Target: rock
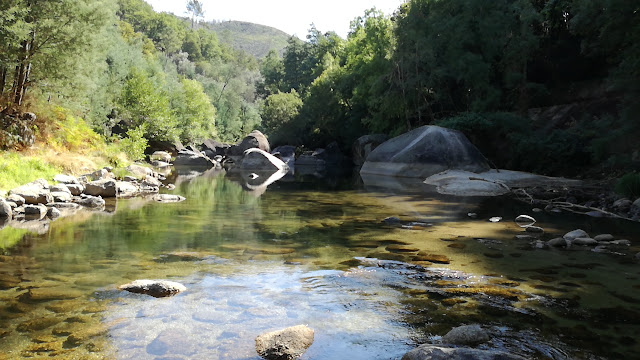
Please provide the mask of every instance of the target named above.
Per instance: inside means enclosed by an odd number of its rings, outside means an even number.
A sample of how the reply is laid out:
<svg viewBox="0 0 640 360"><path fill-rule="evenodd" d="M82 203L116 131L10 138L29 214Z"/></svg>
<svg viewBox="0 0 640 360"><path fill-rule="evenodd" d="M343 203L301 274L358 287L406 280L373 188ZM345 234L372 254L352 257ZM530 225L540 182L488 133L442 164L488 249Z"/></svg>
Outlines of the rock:
<svg viewBox="0 0 640 360"><path fill-rule="evenodd" d="M381 221L387 224L400 224L401 222L401 220L399 218L391 216L384 219Z"/></svg>
<svg viewBox="0 0 640 360"><path fill-rule="evenodd" d="M444 347L435 345L425 344L405 354L402 358L402 360L525 360L525 358L520 356L499 351L474 349L461 347L455 348Z"/></svg>
<svg viewBox="0 0 640 360"><path fill-rule="evenodd" d="M72 200L72 194L69 192L65 192L58 191L54 192L50 192L53 198L53 202L71 202Z"/></svg>
<svg viewBox="0 0 640 360"><path fill-rule="evenodd" d="M9 192L10 195L17 195L23 198L26 204L45 204L53 201L53 198L48 188L48 183L44 179L40 179L35 181L21 186L11 190Z"/></svg>
<svg viewBox="0 0 640 360"><path fill-rule="evenodd" d="M595 240L599 242L604 241L610 241L614 239L613 235L609 234L602 234L595 236L594 239Z"/></svg>
<svg viewBox="0 0 640 360"><path fill-rule="evenodd" d="M499 222L502 220L502 217L492 217L488 219L490 220L489 221L494 223Z"/></svg>
<svg viewBox="0 0 640 360"><path fill-rule="evenodd" d="M103 335L107 333L109 329L105 324L100 324L87 327L81 327L76 331L69 335L64 346L73 347L77 346L83 343L92 338Z"/></svg>
<svg viewBox="0 0 640 360"><path fill-rule="evenodd" d="M483 343L489 341L490 337L487 331L479 325L475 324L473 325L466 325L457 327L452 329L447 334L442 337L442 342L446 344L461 345L475 345Z"/></svg>
<svg viewBox="0 0 640 360"><path fill-rule="evenodd" d="M61 287L43 288L32 288L25 294L23 299L28 301L33 301L38 302L42 301L63 300L74 299L83 296L83 293L77 290L70 289L67 287L59 286Z"/></svg>
<svg viewBox="0 0 640 360"><path fill-rule="evenodd" d="M111 178L113 176L107 169L103 168L103 169L96 170L96 171L90 174L84 175L88 178L94 181L103 180Z"/></svg>
<svg viewBox="0 0 640 360"><path fill-rule="evenodd" d="M51 193L58 192L62 192L67 193L70 195L71 195L71 191L69 189L66 185L67 184L56 184L58 185L54 185L50 186L49 190Z"/></svg>
<svg viewBox="0 0 640 360"><path fill-rule="evenodd" d="M67 184L66 186L73 196L77 196L81 195L84 191L85 188L84 185L80 184Z"/></svg>
<svg viewBox="0 0 640 360"><path fill-rule="evenodd" d="M370 153L376 148L390 138L384 134L372 134L362 136L355 141L352 146L352 155L353 163L358 166L363 165L367 158Z"/></svg>
<svg viewBox="0 0 640 360"><path fill-rule="evenodd" d="M116 181L117 196L120 197L124 197L124 198L136 196L140 191L139 187L135 184L131 182L125 181Z"/></svg>
<svg viewBox="0 0 640 360"><path fill-rule="evenodd" d="M246 151L245 152L240 165L240 169L251 170L282 171L287 171L288 169L287 165L283 161L263 150L255 148L251 148Z"/></svg>
<svg viewBox="0 0 640 360"><path fill-rule="evenodd" d="M135 280L133 282L119 286L119 290L125 290L134 293L146 294L155 297L165 297L174 295L186 290L185 286L177 282L162 280L158 281L152 280Z"/></svg>
<svg viewBox="0 0 640 360"><path fill-rule="evenodd" d="M59 175L54 176L53 181L64 184L79 184L79 182L77 178L73 176L61 174L57 174Z"/></svg>
<svg viewBox="0 0 640 360"><path fill-rule="evenodd" d="M148 175L147 175L144 180L142 184L145 186L152 187L158 187L162 186L162 184L160 180L152 176Z"/></svg>
<svg viewBox="0 0 640 360"><path fill-rule="evenodd" d="M12 202L16 204L16 206L21 206L25 204L25 199L22 197L16 194L11 194L5 199L8 201Z"/></svg>
<svg viewBox="0 0 640 360"><path fill-rule="evenodd" d="M95 208L99 208L104 207L106 203L105 200L100 197L85 195L84 195L80 197L74 197L73 201L78 204L86 207Z"/></svg>
<svg viewBox="0 0 640 360"><path fill-rule="evenodd" d="M85 187L84 193L88 195L94 196L107 197L116 197L117 191L116 181L111 179L104 179L100 180L97 180L86 184Z"/></svg>
<svg viewBox="0 0 640 360"><path fill-rule="evenodd" d="M185 198L179 195L165 194L158 194L153 197L154 200L158 202L165 203L180 202L186 200Z"/></svg>
<svg viewBox="0 0 640 360"><path fill-rule="evenodd" d="M149 175L153 176L154 172L151 168L144 166L136 164L131 164L125 169L129 172L138 178L143 178Z"/></svg>
<svg viewBox="0 0 640 360"><path fill-rule="evenodd" d="M54 207L50 207L47 212L47 216L52 219L55 219L61 216L61 212L56 208Z"/></svg>
<svg viewBox="0 0 640 360"><path fill-rule="evenodd" d="M171 154L165 151L156 151L150 156L150 160L158 160L166 163L170 163L171 159Z"/></svg>
<svg viewBox="0 0 640 360"><path fill-rule="evenodd" d="M289 168L293 168L295 163L295 155L296 147L291 145L282 145L284 146L279 146L270 153L278 158L284 162Z"/></svg>
<svg viewBox="0 0 640 360"><path fill-rule="evenodd" d="M614 202L612 206L616 209L620 211L625 211L630 209L633 203L631 200L625 199L619 199Z"/></svg>
<svg viewBox="0 0 640 360"><path fill-rule="evenodd" d="M587 246L594 246L598 244L598 243L595 239L587 237L579 237L572 240L572 244L576 245Z"/></svg>
<svg viewBox="0 0 640 360"><path fill-rule="evenodd" d="M204 155L199 153L187 150L181 150L178 154L174 162L174 166L183 166L204 167L208 168L215 167L216 163Z"/></svg>
<svg viewBox="0 0 640 360"><path fill-rule="evenodd" d="M640 210L640 198L636 199L632 204L632 207L637 208L639 208Z"/></svg>
<svg viewBox="0 0 640 360"><path fill-rule="evenodd" d="M526 226L525 229L526 232L541 234L544 233L544 229L540 227L536 226Z"/></svg>
<svg viewBox="0 0 640 360"><path fill-rule="evenodd" d="M23 207L25 215L29 216L33 216L39 219L41 219L45 217L47 213L48 210L46 206L42 205L24 205L24 207Z"/></svg>
<svg viewBox="0 0 640 360"><path fill-rule="evenodd" d="M16 327L19 332L33 332L43 330L47 328L62 322L63 318L51 317L37 317L37 318L23 322Z"/></svg>
<svg viewBox="0 0 640 360"><path fill-rule="evenodd" d="M13 214L13 211L9 203L8 203L3 199L0 198L0 218L11 218Z"/></svg>
<svg viewBox="0 0 640 360"><path fill-rule="evenodd" d="M538 240L538 236L536 236L525 234L517 234L519 235L515 235L515 238L519 240L526 240L531 241Z"/></svg>
<svg viewBox="0 0 640 360"><path fill-rule="evenodd" d="M521 227L526 227L532 225L536 222L535 218L532 217L528 215L520 215L516 217L515 222Z"/></svg>
<svg viewBox="0 0 640 360"><path fill-rule="evenodd" d="M428 253L424 252L420 252L411 260L416 261L424 261L443 264L449 264L450 260L447 256L443 255Z"/></svg>
<svg viewBox="0 0 640 360"><path fill-rule="evenodd" d="M231 145L218 142L218 141L211 139L207 139L201 144L201 148L205 149L210 151L216 155L224 156L227 150Z"/></svg>
<svg viewBox="0 0 640 360"><path fill-rule="evenodd" d="M640 261L640 252L638 252L634 257L635 259Z"/></svg>
<svg viewBox="0 0 640 360"><path fill-rule="evenodd" d="M584 230L580 229L577 229L567 233L563 236L564 239L572 241L573 240L580 237L584 238L588 238L589 236Z"/></svg>
<svg viewBox="0 0 640 360"><path fill-rule="evenodd" d="M424 184L437 186L436 191L441 194L460 196L498 196L506 194L511 191L510 187L501 180L496 180L480 177L477 174L465 171L455 170L447 170L431 176L424 180Z"/></svg>
<svg viewBox="0 0 640 360"><path fill-rule="evenodd" d="M550 240L545 243L549 246L554 247L567 247L570 245L570 241L567 240L563 238L555 238Z"/></svg>
<svg viewBox="0 0 640 360"><path fill-rule="evenodd" d="M241 142L228 148L226 154L226 155L230 156L234 156L238 157L243 155L246 150L253 148L257 148L268 153L270 152L270 146L266 136L257 130L254 130L246 136Z"/></svg>
<svg viewBox="0 0 640 360"><path fill-rule="evenodd" d="M423 126L385 142L372 151L363 165L360 173L392 176L425 178L449 169L457 169L475 172L489 171L490 167L482 154L461 132L436 126Z"/></svg>
<svg viewBox="0 0 640 360"><path fill-rule="evenodd" d="M314 330L304 325L297 325L299 326L290 327L282 330L266 333L259 336L255 339L256 345L256 350L259 355L265 359L270 360L291 360L299 358L308 348L313 343L314 337Z"/></svg>

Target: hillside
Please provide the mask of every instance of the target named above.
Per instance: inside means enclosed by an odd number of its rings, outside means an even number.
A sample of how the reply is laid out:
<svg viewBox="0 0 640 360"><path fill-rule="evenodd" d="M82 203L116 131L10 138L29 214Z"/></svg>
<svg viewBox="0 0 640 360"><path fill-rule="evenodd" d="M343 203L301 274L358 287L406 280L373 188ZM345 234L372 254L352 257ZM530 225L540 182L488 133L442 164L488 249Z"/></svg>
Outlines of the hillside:
<svg viewBox="0 0 640 360"><path fill-rule="evenodd" d="M224 21L220 22L206 22L208 28L216 32L220 41L224 43L228 44L234 48L256 56L258 58L263 58L270 50L274 49L281 53L287 45L287 41L291 36L282 31L268 26L239 21Z"/></svg>

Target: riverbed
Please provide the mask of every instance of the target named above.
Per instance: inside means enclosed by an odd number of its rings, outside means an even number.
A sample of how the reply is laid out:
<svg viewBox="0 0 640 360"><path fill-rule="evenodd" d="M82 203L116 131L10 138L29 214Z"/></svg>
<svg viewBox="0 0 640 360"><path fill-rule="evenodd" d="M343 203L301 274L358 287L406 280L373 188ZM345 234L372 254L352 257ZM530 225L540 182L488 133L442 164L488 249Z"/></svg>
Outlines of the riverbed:
<svg viewBox="0 0 640 360"><path fill-rule="evenodd" d="M144 198L111 200L105 212L85 211L54 221L41 233L7 227L0 230L0 359L42 358L151 359L259 359L254 348L254 338L264 332L304 323L315 330L315 341L302 359L396 359L422 343L435 342L451 328L465 324L482 324L494 338L480 348L505 350L532 359L633 359L640 353L640 264L634 257L640 250L640 226L636 223L564 213L534 212L532 207L506 198L461 198L437 195L419 183L398 187L364 183L358 176L319 178L312 176L286 177L258 191L246 187L217 170L198 174L188 171L167 176L177 187L171 192L187 198L181 203L163 204ZM548 248L541 243L580 227L592 236L605 233L631 241L631 246ZM167 279L184 284L188 290L176 296L160 299L119 291L117 286L136 279ZM520 213L533 216L546 233L533 238L513 221Z"/></svg>

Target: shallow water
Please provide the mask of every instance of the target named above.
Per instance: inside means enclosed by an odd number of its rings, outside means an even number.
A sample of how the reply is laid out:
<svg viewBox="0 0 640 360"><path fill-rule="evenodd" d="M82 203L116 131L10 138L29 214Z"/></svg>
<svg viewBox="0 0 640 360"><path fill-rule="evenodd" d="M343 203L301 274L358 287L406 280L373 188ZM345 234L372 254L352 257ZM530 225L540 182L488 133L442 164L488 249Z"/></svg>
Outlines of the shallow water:
<svg viewBox="0 0 640 360"><path fill-rule="evenodd" d="M187 197L187 202L160 205L147 199L119 200L108 205L111 212L82 212L41 227L41 234L7 227L0 232L0 359L38 358L189 359L257 359L253 340L261 333L304 323L315 329L315 341L302 359L397 359L420 343L435 342L453 327L477 322L490 328L495 338L483 347L501 349L535 359L635 359L640 348L635 336L640 329L640 265L632 258L640 249L640 225L564 214L533 213L529 206L504 199L464 199L430 195L418 184L393 190L346 180L282 179L265 189L248 191L219 172L193 177L171 177L178 187L172 192ZM519 214L531 214L545 230L543 241L580 227L593 235L606 232L631 241L633 246L610 247L598 253L589 248L556 249L536 248L536 239L515 239L524 232L513 220ZM187 285L187 291L174 297L161 299L118 291L117 286L135 279L170 279ZM389 216L399 217L400 225L381 222ZM491 216L504 217L499 223L488 222ZM479 214L475 220L466 216L469 211Z"/></svg>

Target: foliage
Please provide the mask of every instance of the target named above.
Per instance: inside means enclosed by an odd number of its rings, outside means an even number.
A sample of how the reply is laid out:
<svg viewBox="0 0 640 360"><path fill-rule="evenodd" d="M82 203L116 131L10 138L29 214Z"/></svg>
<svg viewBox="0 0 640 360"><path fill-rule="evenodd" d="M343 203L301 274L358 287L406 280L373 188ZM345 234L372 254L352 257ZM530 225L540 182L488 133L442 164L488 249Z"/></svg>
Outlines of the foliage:
<svg viewBox="0 0 640 360"><path fill-rule="evenodd" d="M141 127L137 127L127 131L126 135L127 135L124 139L120 140L118 148L127 155L128 159L135 161L137 160L141 160L145 158L144 152L147 146L147 140L144 136L144 129Z"/></svg>
<svg viewBox="0 0 640 360"><path fill-rule="evenodd" d="M215 120L216 110L208 96L204 92L202 84L194 80L183 79L181 82L183 91L176 107L176 116L178 119L178 128L180 132L180 139L188 143L192 143L214 137L215 133Z"/></svg>
<svg viewBox="0 0 640 360"><path fill-rule="evenodd" d="M0 190L9 190L25 183L33 181L40 178L49 179L53 178L56 174L60 173L60 169L52 166L46 163L41 159L35 157L23 156L18 153L9 151L0 151Z"/></svg>
<svg viewBox="0 0 640 360"><path fill-rule="evenodd" d="M630 199L635 199L640 198L640 174L636 173L628 173L623 176L616 182L615 189L616 192Z"/></svg>
<svg viewBox="0 0 640 360"><path fill-rule="evenodd" d="M268 26L245 22L232 20L230 21L210 22L206 24L206 28L212 30L217 35L221 42L238 51L242 51L259 59L263 58L272 50L280 54L287 45L287 41L291 36L280 30Z"/></svg>
<svg viewBox="0 0 640 360"><path fill-rule="evenodd" d="M283 135L278 133L292 128L290 123L298 114L303 103L298 93L293 89L288 93L279 92L268 96L263 103L261 110L261 114L263 121L262 125L265 132L272 138L272 142L279 137L283 137Z"/></svg>

